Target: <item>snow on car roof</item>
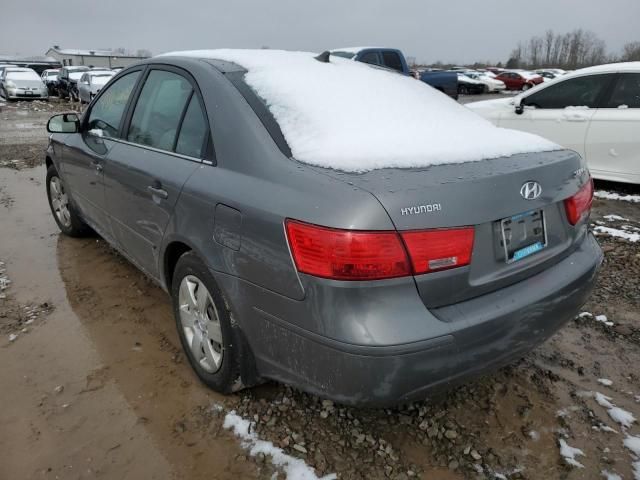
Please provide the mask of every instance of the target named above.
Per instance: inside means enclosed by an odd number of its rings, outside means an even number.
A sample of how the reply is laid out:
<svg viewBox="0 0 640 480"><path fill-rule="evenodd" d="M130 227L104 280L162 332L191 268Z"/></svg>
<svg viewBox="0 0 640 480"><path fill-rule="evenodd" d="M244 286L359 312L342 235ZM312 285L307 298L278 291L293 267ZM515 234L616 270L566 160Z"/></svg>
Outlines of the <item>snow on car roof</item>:
<svg viewBox="0 0 640 480"><path fill-rule="evenodd" d="M640 61L636 61L634 62L625 62L606 64L583 68L569 73L563 78L569 78L569 76L575 76L584 74L618 72L640 72Z"/></svg>
<svg viewBox="0 0 640 480"><path fill-rule="evenodd" d="M344 59L331 57L330 63L316 61L313 53L270 50L237 50L226 49L174 52L165 55L225 60L246 68L245 82L263 99L279 125L296 160L313 165L351 172L361 172L384 168L407 168L473 161L530 152L558 150L558 145L531 134L499 128L422 82L410 77Z"/></svg>

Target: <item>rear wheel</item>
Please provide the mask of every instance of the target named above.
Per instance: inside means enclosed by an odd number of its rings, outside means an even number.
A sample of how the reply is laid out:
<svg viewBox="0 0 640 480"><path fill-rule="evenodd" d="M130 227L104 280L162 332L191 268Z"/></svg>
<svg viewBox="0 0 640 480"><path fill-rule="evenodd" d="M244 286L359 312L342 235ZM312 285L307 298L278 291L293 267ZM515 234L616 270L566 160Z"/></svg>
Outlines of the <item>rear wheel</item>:
<svg viewBox="0 0 640 480"><path fill-rule="evenodd" d="M458 93L462 95L464 95L468 94L468 90L467 86L463 85L460 85L458 88Z"/></svg>
<svg viewBox="0 0 640 480"><path fill-rule="evenodd" d="M66 235L73 237L79 237L84 236L91 231L78 214L74 206L70 201L63 181L59 176L55 166L51 165L47 170L46 181L47 196L54 219L62 232Z"/></svg>
<svg viewBox="0 0 640 480"><path fill-rule="evenodd" d="M522 91L525 91L531 88L531 84L528 83L524 83L522 87Z"/></svg>
<svg viewBox="0 0 640 480"><path fill-rule="evenodd" d="M247 386L244 377L241 381L241 373L251 367L252 357L246 353L238 327L232 327L231 316L222 294L209 270L193 252L187 252L177 262L173 276L171 292L175 318L180 339L190 364L201 381L214 390L226 394Z"/></svg>

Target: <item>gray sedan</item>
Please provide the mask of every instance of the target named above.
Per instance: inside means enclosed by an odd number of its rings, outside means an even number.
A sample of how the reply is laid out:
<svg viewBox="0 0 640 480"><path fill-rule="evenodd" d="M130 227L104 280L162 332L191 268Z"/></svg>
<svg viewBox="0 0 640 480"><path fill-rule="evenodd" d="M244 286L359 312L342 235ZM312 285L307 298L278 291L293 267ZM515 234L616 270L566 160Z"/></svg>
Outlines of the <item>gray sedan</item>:
<svg viewBox="0 0 640 480"><path fill-rule="evenodd" d="M0 92L4 98L8 100L27 99L48 99L48 90L39 75L33 70L29 68L12 67L4 69L0 85Z"/></svg>
<svg viewBox="0 0 640 480"><path fill-rule="evenodd" d="M588 229L593 187L584 162L578 155L530 135L498 129L455 102L412 79L329 56L292 52L226 50L182 53L150 59L122 70L98 95L81 118L71 113L52 116L47 128L53 134L46 155L46 189L54 219L63 233L75 237L95 231L171 295L178 333L188 359L199 378L210 387L225 394L271 378L346 404L391 405L419 398L522 357L576 315L589 294L603 254Z"/></svg>

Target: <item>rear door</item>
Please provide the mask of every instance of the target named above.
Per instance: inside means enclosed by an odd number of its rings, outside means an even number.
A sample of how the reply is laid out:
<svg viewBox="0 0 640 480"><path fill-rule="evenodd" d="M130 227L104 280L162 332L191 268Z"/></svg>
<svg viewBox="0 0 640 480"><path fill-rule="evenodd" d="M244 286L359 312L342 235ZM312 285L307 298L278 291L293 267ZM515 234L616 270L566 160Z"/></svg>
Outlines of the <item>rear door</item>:
<svg viewBox="0 0 640 480"><path fill-rule="evenodd" d="M617 77L609 97L594 114L587 134L586 145L586 159L591 170L597 177L612 180L640 183L640 73L620 73Z"/></svg>
<svg viewBox="0 0 640 480"><path fill-rule="evenodd" d="M130 108L121 141L116 144L110 152L105 170L106 197L113 231L120 246L138 266L152 276L158 278L158 253L162 238L184 183L206 158L209 147L209 129L201 96L196 83L188 73L180 69L167 66L150 66L135 102Z"/></svg>
<svg viewBox="0 0 640 480"><path fill-rule="evenodd" d="M611 74L603 74L577 77L555 83L522 98L524 109L521 114L516 113L515 108L502 115L498 126L520 130L536 134L555 142L564 147L578 152L581 156L585 156L585 141L589 123L594 114L599 103L607 91L612 78Z"/></svg>

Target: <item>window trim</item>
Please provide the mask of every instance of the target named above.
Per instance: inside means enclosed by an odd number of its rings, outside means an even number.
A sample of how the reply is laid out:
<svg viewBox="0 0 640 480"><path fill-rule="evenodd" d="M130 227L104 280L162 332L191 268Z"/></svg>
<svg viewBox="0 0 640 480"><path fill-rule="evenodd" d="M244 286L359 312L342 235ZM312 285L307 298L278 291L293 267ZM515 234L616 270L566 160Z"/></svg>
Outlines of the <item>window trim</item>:
<svg viewBox="0 0 640 480"><path fill-rule="evenodd" d="M526 100L533 96L546 90L557 86L563 83L578 79L587 77L606 76L610 76L609 81L605 85L594 102L594 107L587 107L588 109L593 110L601 108L605 105L606 101L611 95L613 85L616 80L618 74L613 72L603 72L601 73L593 73L571 77L571 78L564 79L551 83L543 89L539 89L522 98L521 103L524 106L528 106ZM561 108L537 108L537 110L548 110L555 111L564 110L568 107L563 107Z"/></svg>
<svg viewBox="0 0 640 480"><path fill-rule="evenodd" d="M153 151L165 153L191 160L197 158L176 153L175 149L186 111L193 94L197 95L206 125L206 130L208 134L204 139L201 158L196 159L200 161L214 166L218 165L212 139L210 122L202 94L198 84L190 73L186 70L177 66L168 64L147 64L138 84L133 92L128 105L125 111L124 121L119 132L119 140L123 143L149 149ZM179 75L189 82L192 88L192 92L184 106L177 129L172 150L164 150L128 141L126 137L140 94L150 74L153 70L166 71Z"/></svg>

